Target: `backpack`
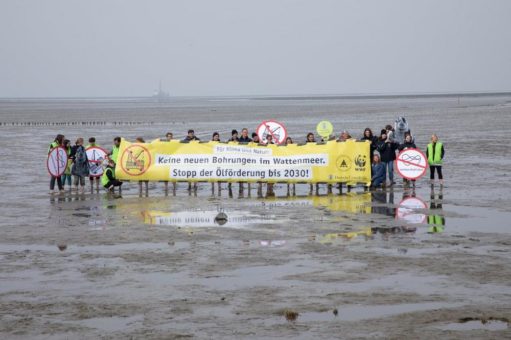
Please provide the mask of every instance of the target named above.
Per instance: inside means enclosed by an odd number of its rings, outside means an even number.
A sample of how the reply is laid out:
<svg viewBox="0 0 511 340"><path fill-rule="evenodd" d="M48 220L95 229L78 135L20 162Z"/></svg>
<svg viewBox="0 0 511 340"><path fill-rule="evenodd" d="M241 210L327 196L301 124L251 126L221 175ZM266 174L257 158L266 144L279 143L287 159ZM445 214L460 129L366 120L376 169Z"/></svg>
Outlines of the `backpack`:
<svg viewBox="0 0 511 340"><path fill-rule="evenodd" d="M76 151L75 158L75 162L81 164L87 162L87 156L84 148L82 147L78 147Z"/></svg>

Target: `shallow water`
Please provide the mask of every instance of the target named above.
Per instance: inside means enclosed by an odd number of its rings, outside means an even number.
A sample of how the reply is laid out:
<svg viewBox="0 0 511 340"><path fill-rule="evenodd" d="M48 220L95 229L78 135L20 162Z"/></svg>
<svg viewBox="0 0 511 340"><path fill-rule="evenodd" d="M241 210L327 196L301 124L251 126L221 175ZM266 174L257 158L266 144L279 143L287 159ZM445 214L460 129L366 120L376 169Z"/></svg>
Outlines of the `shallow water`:
<svg viewBox="0 0 511 340"><path fill-rule="evenodd" d="M448 325L466 317L510 319L511 201L509 171L511 161L506 158L511 122L511 96L456 97L375 99L181 98L169 103L152 103L144 100L0 101L0 156L2 160L0 207L0 336L5 337L146 337L165 337L193 335L200 338L229 338L252 337L329 338L342 331L344 337L433 337L457 330ZM255 185L240 192L237 184L211 192L211 184L200 184L197 191L188 191L185 183L165 194L162 183L150 183L148 192L139 192L137 183L126 183L121 196L107 196L103 191L49 196L45 160L46 147L58 132L70 138L95 136L100 144L108 148L114 135L132 139L141 135L147 140L161 137L169 130L181 138L188 128L194 128L199 136L207 139L215 130L225 139L232 128L253 130L263 119L274 118L284 123L295 141L300 141L321 119L331 120L337 131L347 129L357 137L367 125L376 131L403 113L409 121L418 146L424 147L433 131L438 134L446 146L445 187L430 186L426 178L418 181L415 190L403 188L399 180L394 189L366 193L360 187L349 193L327 194L325 186L310 194L308 185L296 185L296 196L284 185L276 185L276 198L258 194ZM509 336L509 328L471 327L458 337L483 337L486 331L497 337ZM288 308L301 314L295 322L287 322L281 313Z"/></svg>

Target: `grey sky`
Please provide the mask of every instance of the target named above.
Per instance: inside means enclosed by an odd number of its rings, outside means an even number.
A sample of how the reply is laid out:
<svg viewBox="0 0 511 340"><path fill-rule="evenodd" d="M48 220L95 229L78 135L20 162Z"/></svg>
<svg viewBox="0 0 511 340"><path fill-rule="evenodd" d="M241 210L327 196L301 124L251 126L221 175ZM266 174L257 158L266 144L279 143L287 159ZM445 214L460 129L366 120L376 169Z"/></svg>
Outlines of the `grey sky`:
<svg viewBox="0 0 511 340"><path fill-rule="evenodd" d="M63 96L150 96L161 78L165 89L176 95L301 94L388 93L479 91L511 91L511 0L475 1L410 1L351 1L215 0L207 1L89 0L85 1L61 0L0 0L0 97Z"/></svg>

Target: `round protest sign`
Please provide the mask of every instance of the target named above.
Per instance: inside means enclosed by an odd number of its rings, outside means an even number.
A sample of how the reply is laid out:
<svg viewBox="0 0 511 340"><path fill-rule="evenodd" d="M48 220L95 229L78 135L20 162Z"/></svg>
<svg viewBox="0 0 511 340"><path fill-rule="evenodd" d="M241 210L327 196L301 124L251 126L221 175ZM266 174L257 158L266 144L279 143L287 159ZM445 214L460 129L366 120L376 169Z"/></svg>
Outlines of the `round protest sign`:
<svg viewBox="0 0 511 340"><path fill-rule="evenodd" d="M93 146L86 149L86 152L89 164L89 172L90 176L95 177L99 177L103 175L103 169L102 165L103 161L107 158L107 152L102 148L95 146Z"/></svg>
<svg viewBox="0 0 511 340"><path fill-rule="evenodd" d="M256 131L259 137L259 139L263 144L267 144L267 136L271 135L274 144L281 144L285 143L287 136L287 132L283 124L273 120L268 120L262 122L258 127Z"/></svg>
<svg viewBox="0 0 511 340"><path fill-rule="evenodd" d="M409 197L400 202L399 206L396 210L396 219L401 220L413 224L426 223L426 214L415 211L418 209L427 209L426 203L419 198L415 197Z"/></svg>
<svg viewBox="0 0 511 340"><path fill-rule="evenodd" d="M327 121L323 121L319 122L316 128L317 133L322 137L325 139L326 139L332 135L333 131L333 126L331 122Z"/></svg>
<svg viewBox="0 0 511 340"><path fill-rule="evenodd" d="M396 162L396 167L399 174L404 178L410 180L415 180L423 176L426 172L428 162L426 157L424 153L417 149L412 148L410 149L406 149L400 152L397 157Z"/></svg>
<svg viewBox="0 0 511 340"><path fill-rule="evenodd" d="M152 161L151 154L147 148L142 145L136 144L132 144L124 150L120 158L120 164L121 168L125 174L133 176L139 176L143 174L148 170L150 166Z"/></svg>
<svg viewBox="0 0 511 340"><path fill-rule="evenodd" d="M68 157L67 152L63 147L57 147L52 149L48 155L47 162L47 167L48 171L51 175L55 177L59 177L63 175L67 166Z"/></svg>

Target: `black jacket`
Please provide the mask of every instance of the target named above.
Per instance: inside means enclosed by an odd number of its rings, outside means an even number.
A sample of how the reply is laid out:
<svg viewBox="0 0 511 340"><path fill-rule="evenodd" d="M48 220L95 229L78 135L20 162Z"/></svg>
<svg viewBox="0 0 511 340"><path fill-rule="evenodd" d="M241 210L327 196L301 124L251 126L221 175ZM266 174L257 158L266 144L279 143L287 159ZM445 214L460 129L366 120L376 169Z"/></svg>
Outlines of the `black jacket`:
<svg viewBox="0 0 511 340"><path fill-rule="evenodd" d="M364 135L360 140L363 141L367 140L368 141L371 143L370 146L370 152L371 160L372 162L372 157L374 153L374 152L377 148L377 145L378 139L376 136L368 137Z"/></svg>
<svg viewBox="0 0 511 340"><path fill-rule="evenodd" d="M416 148L416 146L414 142L404 142L404 143L399 145L398 148L398 150L403 151L401 150L412 148Z"/></svg>
<svg viewBox="0 0 511 340"><path fill-rule="evenodd" d="M379 151L382 163L383 162L390 162L395 160L396 158L396 151L398 147L398 144L393 142L387 142L380 140L377 143L377 150Z"/></svg>
<svg viewBox="0 0 511 340"><path fill-rule="evenodd" d="M252 142L252 139L247 136L245 139L242 135L241 137L238 138L238 142L243 143L247 143Z"/></svg>

